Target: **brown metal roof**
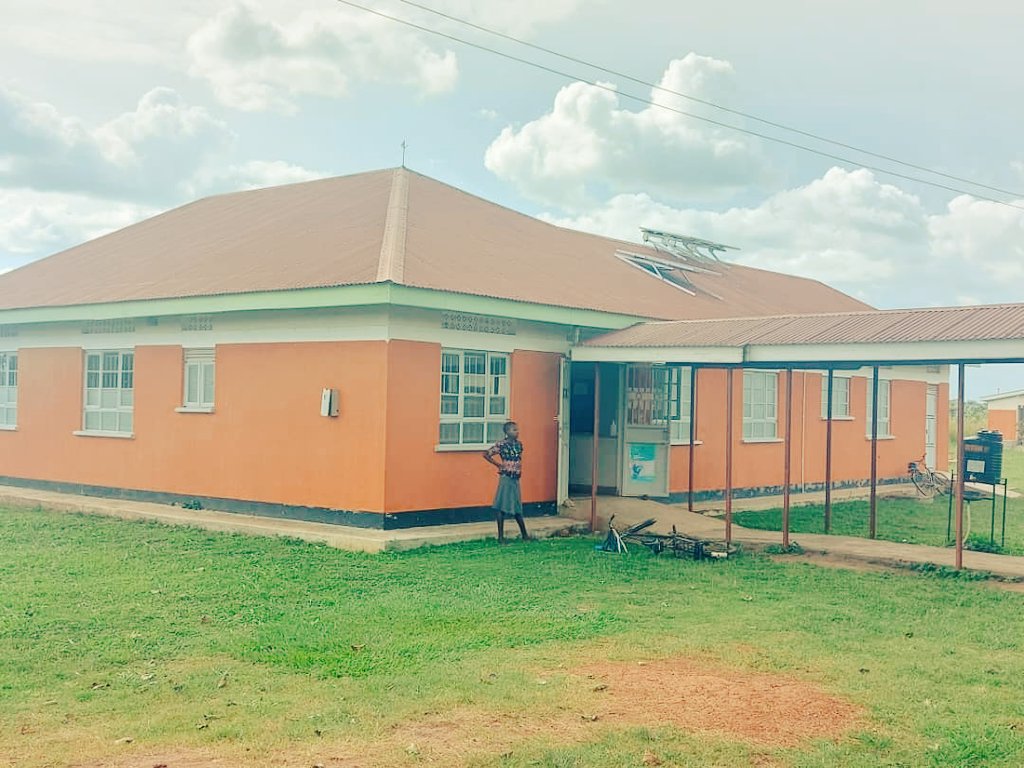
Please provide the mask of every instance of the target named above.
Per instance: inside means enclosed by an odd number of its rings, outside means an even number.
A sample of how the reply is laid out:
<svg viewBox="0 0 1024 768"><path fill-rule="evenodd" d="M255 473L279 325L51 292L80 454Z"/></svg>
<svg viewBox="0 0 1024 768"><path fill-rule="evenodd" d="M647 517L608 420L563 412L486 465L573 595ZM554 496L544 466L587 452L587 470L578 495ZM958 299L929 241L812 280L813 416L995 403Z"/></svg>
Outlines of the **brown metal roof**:
<svg viewBox="0 0 1024 768"><path fill-rule="evenodd" d="M589 340L585 345L600 347L647 347L651 348L775 346L825 344L858 344L1008 340L1024 339L1024 304L997 305L798 315L671 322L647 322Z"/></svg>
<svg viewBox="0 0 1024 768"><path fill-rule="evenodd" d="M694 319L870 309L866 304L815 281L738 266L723 267L720 275L694 275L693 282L704 291L692 296L620 260L617 249L656 255L642 246L561 228L489 202L405 169L394 169L206 198L67 250L0 277L0 309L87 304L206 295L217 295L386 282L432 289L662 319Z"/></svg>

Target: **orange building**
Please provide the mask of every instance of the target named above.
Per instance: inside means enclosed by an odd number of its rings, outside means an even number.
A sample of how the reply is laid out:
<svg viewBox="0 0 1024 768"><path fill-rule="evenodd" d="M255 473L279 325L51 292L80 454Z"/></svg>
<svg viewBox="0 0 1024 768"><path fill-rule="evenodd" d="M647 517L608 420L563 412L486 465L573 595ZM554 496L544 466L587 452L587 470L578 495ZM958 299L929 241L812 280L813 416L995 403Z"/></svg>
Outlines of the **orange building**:
<svg viewBox="0 0 1024 768"><path fill-rule="evenodd" d="M987 405L987 426L989 430L1001 432L1004 443L1016 444L1020 442L1022 437L1021 425L1024 421L1024 389L990 395L981 399Z"/></svg>
<svg viewBox="0 0 1024 768"><path fill-rule="evenodd" d="M396 169L203 199L0 276L0 483L168 502L198 501L204 508L385 528L485 519L496 479L479 456L509 418L520 423L525 443L523 492L529 513L550 513L574 486L590 486L594 433L598 435L599 483L609 493L670 497L688 491L689 450L695 451L694 489L708 497L720 492L724 481L724 371L701 363L691 443L691 373L679 360L584 361L576 355L600 336L645 322L873 311L852 298L817 282L709 260L703 265L657 240L642 246L563 229L508 210L407 170ZM934 466L945 466L948 434L935 406L948 400L946 368L883 368L879 391L879 476L902 478L908 461L925 456ZM771 493L781 484L784 420L780 403L783 374L755 367L735 377L734 480L738 495ZM834 479L837 484L863 484L870 473L869 372L849 369L834 375ZM823 373L810 370L794 373L793 483L811 490L824 482ZM595 431L595 373L601 379Z"/></svg>

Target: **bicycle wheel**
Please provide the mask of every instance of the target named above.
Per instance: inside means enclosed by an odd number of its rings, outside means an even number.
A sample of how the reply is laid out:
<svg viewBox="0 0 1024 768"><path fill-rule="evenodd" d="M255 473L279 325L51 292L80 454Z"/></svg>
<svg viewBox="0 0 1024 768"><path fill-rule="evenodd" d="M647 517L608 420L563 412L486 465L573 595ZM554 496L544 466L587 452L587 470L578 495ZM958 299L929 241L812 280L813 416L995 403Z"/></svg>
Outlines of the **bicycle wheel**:
<svg viewBox="0 0 1024 768"><path fill-rule="evenodd" d="M932 497L936 494L937 489L934 479L931 473L922 471L915 466L910 472L910 477L913 483L921 495L928 497Z"/></svg>
<svg viewBox="0 0 1024 768"><path fill-rule="evenodd" d="M939 472L932 472L932 478L936 488L937 493L947 495L951 494L951 481L949 477L943 473Z"/></svg>

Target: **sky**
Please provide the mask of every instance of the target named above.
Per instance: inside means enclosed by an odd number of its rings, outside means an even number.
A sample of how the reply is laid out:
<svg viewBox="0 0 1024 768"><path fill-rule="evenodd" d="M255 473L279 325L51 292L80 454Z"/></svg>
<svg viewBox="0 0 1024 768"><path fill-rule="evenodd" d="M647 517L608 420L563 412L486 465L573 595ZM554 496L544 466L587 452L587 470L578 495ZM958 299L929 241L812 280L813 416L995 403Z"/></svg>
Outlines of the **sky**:
<svg viewBox="0 0 1024 768"><path fill-rule="evenodd" d="M1024 301L1024 47L1019 45L1024 5L1010 0L867 0L683 3L673 0L420 0L423 5L635 78L606 74L486 35L397 0L363 0L374 9L564 71L569 77L546 72L401 25L333 0L182 0L178 3L108 0L0 0L6 24L0 27L0 270L7 270L204 195L396 166L406 141L408 167L515 209L567 226L637 240L641 226L668 229L736 246L737 262L821 279L879 308ZM660 90L653 85L1011 193L998 193L776 129ZM968 395L1024 388L1024 370L986 366L967 375ZM826 158L687 116L680 111L786 139L854 162ZM865 168L865 164L929 179L957 190L940 189Z"/></svg>

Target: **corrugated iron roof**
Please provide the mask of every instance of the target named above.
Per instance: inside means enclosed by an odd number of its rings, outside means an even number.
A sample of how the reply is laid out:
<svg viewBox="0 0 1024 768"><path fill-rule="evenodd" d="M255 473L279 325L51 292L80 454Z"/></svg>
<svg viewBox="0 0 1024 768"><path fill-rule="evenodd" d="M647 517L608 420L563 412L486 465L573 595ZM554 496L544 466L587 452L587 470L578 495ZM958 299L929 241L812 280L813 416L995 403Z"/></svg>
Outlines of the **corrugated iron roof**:
<svg viewBox="0 0 1024 768"><path fill-rule="evenodd" d="M662 319L691 319L870 309L867 305L816 281L737 266L723 268L720 275L692 275L693 283L708 292L690 295L624 262L614 254L621 248L652 255L658 252L643 246L561 228L489 202L402 168L210 197L173 210L0 276L0 309L60 306L327 287L390 281L416 287Z"/></svg>
<svg viewBox="0 0 1024 768"><path fill-rule="evenodd" d="M793 315L668 322L647 322L589 340L585 345L599 347L646 347L651 348L777 346L823 344L856 344L1006 340L1024 339L1024 303L998 305Z"/></svg>

